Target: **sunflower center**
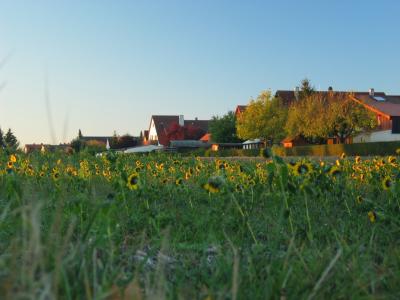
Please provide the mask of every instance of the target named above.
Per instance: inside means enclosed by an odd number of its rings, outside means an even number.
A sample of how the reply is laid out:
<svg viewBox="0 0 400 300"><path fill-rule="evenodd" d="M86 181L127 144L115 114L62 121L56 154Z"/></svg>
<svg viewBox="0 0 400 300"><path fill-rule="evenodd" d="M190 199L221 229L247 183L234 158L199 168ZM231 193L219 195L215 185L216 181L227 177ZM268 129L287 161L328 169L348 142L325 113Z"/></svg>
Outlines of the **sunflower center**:
<svg viewBox="0 0 400 300"><path fill-rule="evenodd" d="M132 185L136 185L138 182L138 178L136 176L132 176L130 180L130 184Z"/></svg>
<svg viewBox="0 0 400 300"><path fill-rule="evenodd" d="M304 174L306 174L307 173L309 169L307 165L300 165L299 168L299 173Z"/></svg>

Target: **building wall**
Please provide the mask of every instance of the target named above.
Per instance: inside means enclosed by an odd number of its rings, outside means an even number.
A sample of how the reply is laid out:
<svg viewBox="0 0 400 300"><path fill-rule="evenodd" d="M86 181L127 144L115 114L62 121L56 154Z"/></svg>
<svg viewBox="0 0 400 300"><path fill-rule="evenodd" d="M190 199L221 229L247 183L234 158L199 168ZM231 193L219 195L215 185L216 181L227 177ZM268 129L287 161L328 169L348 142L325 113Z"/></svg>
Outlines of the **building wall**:
<svg viewBox="0 0 400 300"><path fill-rule="evenodd" d="M152 118L151 121L149 131L149 141L157 141L158 139L157 133L154 121L153 120Z"/></svg>
<svg viewBox="0 0 400 300"><path fill-rule="evenodd" d="M353 138L353 143L372 142L396 141L400 141L400 134L392 134L392 130L386 130L382 131L378 131L369 133L363 133Z"/></svg>

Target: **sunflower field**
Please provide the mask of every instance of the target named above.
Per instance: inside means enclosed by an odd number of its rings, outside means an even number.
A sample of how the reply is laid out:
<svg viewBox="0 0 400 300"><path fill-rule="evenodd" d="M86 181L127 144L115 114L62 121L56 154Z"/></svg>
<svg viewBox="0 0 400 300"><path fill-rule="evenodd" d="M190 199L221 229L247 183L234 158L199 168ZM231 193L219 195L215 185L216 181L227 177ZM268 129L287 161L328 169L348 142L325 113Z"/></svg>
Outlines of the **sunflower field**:
<svg viewBox="0 0 400 300"><path fill-rule="evenodd" d="M397 156L369 158L343 156L334 161L300 159L296 161L284 160L277 156L252 161L211 159L162 154L142 156L109 154L99 157L82 154L67 155L50 153L25 155L2 153L0 157L0 294L2 299L377 299L400 299L400 164Z"/></svg>

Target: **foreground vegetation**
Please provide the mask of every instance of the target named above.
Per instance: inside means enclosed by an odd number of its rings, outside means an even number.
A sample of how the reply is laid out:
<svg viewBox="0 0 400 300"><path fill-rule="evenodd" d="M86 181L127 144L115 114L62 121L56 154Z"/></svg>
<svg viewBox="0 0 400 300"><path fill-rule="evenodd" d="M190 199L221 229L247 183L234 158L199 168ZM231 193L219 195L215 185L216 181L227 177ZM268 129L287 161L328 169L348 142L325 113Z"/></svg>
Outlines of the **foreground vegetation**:
<svg viewBox="0 0 400 300"><path fill-rule="evenodd" d="M363 299L376 298L395 299L400 297L400 236L399 167L396 156L366 160L340 158L336 163L300 161L286 164L278 156L261 163L222 160L206 161L192 157L110 155L97 158L83 154L77 155L38 154L30 156L3 154L0 158L0 292L2 298L121 299L159 298L204 299Z"/></svg>

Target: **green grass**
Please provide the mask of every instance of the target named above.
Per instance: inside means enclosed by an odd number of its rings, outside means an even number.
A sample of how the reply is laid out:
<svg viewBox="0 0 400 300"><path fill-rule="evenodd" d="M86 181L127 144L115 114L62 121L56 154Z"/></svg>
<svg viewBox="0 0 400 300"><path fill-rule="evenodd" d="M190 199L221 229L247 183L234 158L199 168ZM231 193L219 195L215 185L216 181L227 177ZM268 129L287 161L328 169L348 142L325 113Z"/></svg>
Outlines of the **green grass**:
<svg viewBox="0 0 400 300"><path fill-rule="evenodd" d="M318 163L299 162L294 169L277 157L261 163L234 161L201 161L193 157L145 156L110 156L106 158L77 155L66 156L55 154L25 156L21 154L11 168L6 167L9 157L3 154L0 158L0 296L11 299L39 298L82 299L301 299L398 299L400 295L400 214L398 174L398 163L388 163L386 158L355 163L350 160L340 160L340 174L330 175L333 166L328 163L321 167ZM138 186L127 186L128 176L138 173ZM391 186L386 191L381 184L385 177L391 178ZM312 172L298 173L302 164L312 168ZM215 194L204 188L207 183L217 189ZM377 217L374 223L367 216L372 211ZM176 179L183 179L179 186ZM360 204L357 196L363 196Z"/></svg>

